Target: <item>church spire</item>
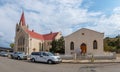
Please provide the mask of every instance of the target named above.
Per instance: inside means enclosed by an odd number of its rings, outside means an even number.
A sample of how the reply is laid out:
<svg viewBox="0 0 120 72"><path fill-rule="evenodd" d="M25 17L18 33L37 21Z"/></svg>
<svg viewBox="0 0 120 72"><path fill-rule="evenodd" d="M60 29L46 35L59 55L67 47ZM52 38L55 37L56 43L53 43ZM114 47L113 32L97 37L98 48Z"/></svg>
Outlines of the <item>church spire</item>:
<svg viewBox="0 0 120 72"><path fill-rule="evenodd" d="M21 18L19 24L22 26L26 26L25 21L24 12L22 12Z"/></svg>

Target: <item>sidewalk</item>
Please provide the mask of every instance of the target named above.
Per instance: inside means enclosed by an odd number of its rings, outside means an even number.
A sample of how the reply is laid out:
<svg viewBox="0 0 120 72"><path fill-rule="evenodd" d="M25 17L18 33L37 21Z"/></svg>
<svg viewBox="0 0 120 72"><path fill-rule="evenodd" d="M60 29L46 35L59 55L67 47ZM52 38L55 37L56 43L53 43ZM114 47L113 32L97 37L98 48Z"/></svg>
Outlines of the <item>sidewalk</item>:
<svg viewBox="0 0 120 72"><path fill-rule="evenodd" d="M87 60L62 60L62 63L76 63L76 64L80 63L83 64L81 63L85 64L90 63L88 64L92 63L90 64L95 63L120 63L120 57L115 58L117 59L107 60L93 60L95 61Z"/></svg>

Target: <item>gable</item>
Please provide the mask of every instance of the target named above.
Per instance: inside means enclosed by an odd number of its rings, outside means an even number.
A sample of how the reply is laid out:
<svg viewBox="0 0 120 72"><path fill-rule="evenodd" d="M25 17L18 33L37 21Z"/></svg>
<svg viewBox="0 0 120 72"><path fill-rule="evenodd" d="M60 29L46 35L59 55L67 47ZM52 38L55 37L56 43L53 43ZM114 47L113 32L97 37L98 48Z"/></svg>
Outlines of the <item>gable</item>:
<svg viewBox="0 0 120 72"><path fill-rule="evenodd" d="M81 29L65 37L66 38L72 37L85 36L91 37L92 36L104 37L104 33L102 33L92 30L84 28Z"/></svg>
<svg viewBox="0 0 120 72"><path fill-rule="evenodd" d="M24 29L20 26L18 26L16 30L16 35L17 39L18 37L28 35Z"/></svg>

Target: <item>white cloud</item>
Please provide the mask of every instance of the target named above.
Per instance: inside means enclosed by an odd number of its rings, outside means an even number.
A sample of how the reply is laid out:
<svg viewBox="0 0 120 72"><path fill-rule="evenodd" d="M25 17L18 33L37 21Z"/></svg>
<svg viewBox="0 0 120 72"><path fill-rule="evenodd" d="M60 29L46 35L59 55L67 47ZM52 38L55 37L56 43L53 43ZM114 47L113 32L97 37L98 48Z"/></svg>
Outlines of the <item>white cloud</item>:
<svg viewBox="0 0 120 72"><path fill-rule="evenodd" d="M119 13L120 15L120 7L117 7L113 9L114 14L115 13Z"/></svg>
<svg viewBox="0 0 120 72"><path fill-rule="evenodd" d="M83 1L84 0L33 0L20 0L22 1L16 0L12 1L6 0L2 0L4 5L0 5L0 25L3 27L0 27L0 32L5 34L3 36L3 41L5 41L4 39L8 39L7 41L12 42L14 42L13 41L15 34L15 27L17 22L19 22L20 16L22 12L22 8L23 9L25 13L26 23L29 25L30 29L34 29L36 32L43 33L47 33L51 31L57 32L55 31L60 31L64 34L62 35L67 35L83 27L84 27L96 30L101 32L105 32L105 35L110 35L119 31L117 30L120 30L120 11L120 7L115 8L112 12L114 13L109 16L108 16L104 13L100 11L97 12L93 11L88 11L88 9L92 3L91 0L87 3L86 7L84 8L81 6Z"/></svg>
<svg viewBox="0 0 120 72"><path fill-rule="evenodd" d="M0 38L4 36L4 33L2 32L0 32Z"/></svg>
<svg viewBox="0 0 120 72"><path fill-rule="evenodd" d="M116 13L115 10L117 8L113 9L112 13L113 11L114 13L109 16L108 16L104 14L100 15L100 17L96 19L97 20L92 22L96 24L94 27L89 27L87 28L93 29L99 31L104 32L106 36L112 36L110 35L114 36L120 34L119 29L120 31L120 15L117 11ZM94 20L95 20L95 19L94 18Z"/></svg>

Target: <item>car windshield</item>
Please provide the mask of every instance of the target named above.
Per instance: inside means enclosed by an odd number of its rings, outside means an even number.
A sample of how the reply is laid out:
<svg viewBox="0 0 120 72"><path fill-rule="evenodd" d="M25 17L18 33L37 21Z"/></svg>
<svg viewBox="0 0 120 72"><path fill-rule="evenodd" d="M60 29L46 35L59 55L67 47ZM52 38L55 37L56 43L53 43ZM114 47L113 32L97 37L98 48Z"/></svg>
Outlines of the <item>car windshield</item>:
<svg viewBox="0 0 120 72"><path fill-rule="evenodd" d="M45 52L46 55L49 56L55 56L53 54L49 52Z"/></svg>
<svg viewBox="0 0 120 72"><path fill-rule="evenodd" d="M19 52L16 54L25 54L23 52Z"/></svg>
<svg viewBox="0 0 120 72"><path fill-rule="evenodd" d="M20 53L17 54L24 54L20 52Z"/></svg>

